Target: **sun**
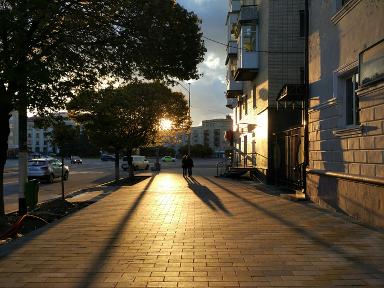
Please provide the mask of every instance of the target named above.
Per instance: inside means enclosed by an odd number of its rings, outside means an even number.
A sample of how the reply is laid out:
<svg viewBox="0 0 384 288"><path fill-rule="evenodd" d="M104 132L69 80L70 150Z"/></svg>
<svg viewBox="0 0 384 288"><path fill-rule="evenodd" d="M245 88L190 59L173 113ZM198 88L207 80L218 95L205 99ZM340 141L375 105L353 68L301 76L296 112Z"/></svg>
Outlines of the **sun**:
<svg viewBox="0 0 384 288"><path fill-rule="evenodd" d="M167 119L161 119L160 124L160 130L170 130L172 128L173 124L173 122L171 120Z"/></svg>

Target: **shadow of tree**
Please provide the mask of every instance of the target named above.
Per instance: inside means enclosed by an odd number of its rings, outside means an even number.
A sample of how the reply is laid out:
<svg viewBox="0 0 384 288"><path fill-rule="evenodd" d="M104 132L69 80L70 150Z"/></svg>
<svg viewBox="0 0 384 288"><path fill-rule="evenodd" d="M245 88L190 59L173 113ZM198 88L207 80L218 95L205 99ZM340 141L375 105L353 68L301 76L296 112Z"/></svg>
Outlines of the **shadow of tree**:
<svg viewBox="0 0 384 288"><path fill-rule="evenodd" d="M379 268L371 264L366 262L359 257L351 254L346 251L341 247L337 247L331 242L329 242L323 239L314 232L307 230L291 221L281 216L276 214L265 208L230 190L216 182L208 178L203 176L203 178L220 188L224 191L237 198L246 204L260 211L266 215L278 221L284 225L291 228L292 230L315 243L342 257L358 268L368 273L376 273L380 276L383 272Z"/></svg>
<svg viewBox="0 0 384 288"><path fill-rule="evenodd" d="M126 227L128 221L137 209L139 205L152 183L156 175L153 175L133 204L130 209L129 209L116 227L111 236L109 240L104 246L104 247L100 252L91 266L87 270L87 272L84 277L82 282L77 286L80 288L93 287L93 281L96 279L98 270L100 269L106 260L111 254L115 246L122 234L122 232Z"/></svg>
<svg viewBox="0 0 384 288"><path fill-rule="evenodd" d="M225 206L219 198L210 189L205 186L201 185L194 177L190 177L190 178L187 177L185 178L188 184L188 186L195 194L201 200L209 207L213 210L218 211L216 210L220 210L229 216L232 216L232 214Z"/></svg>

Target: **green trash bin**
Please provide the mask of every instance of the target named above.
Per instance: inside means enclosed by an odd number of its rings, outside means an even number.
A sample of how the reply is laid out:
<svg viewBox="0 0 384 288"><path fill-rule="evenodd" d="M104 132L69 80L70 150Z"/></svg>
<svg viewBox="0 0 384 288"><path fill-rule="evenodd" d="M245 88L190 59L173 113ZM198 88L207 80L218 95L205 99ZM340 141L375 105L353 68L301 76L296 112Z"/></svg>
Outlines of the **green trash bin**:
<svg viewBox="0 0 384 288"><path fill-rule="evenodd" d="M26 203L28 208L31 209L35 208L38 202L39 182L38 180L34 179L32 179L26 183L25 195Z"/></svg>

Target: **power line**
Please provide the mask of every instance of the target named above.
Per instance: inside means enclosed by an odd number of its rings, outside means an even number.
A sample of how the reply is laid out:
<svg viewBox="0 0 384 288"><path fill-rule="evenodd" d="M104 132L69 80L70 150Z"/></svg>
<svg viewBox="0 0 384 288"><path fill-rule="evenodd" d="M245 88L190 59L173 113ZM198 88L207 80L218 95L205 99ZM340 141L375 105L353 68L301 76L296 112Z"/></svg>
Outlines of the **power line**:
<svg viewBox="0 0 384 288"><path fill-rule="evenodd" d="M247 51L247 49L238 47L232 46L229 45L214 39L204 36L202 36L203 38L220 45L230 48L238 49L239 50L243 50L249 52L255 52L273 54L302 54L305 52L301 51L273 51L263 50Z"/></svg>

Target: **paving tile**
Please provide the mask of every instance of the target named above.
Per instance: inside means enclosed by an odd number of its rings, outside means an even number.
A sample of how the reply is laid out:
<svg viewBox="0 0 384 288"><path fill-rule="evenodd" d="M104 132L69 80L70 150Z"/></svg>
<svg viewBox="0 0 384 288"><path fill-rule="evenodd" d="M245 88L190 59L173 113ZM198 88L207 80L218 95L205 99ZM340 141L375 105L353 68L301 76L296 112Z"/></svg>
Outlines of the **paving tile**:
<svg viewBox="0 0 384 288"><path fill-rule="evenodd" d="M266 193L257 185L209 176L210 169L200 171L196 168L193 185L189 185L180 175L180 171L162 171L159 175L133 186L120 188L108 196L76 213L42 229L38 233L0 247L0 287L212 287L331 287L335 286L354 287L384 287L384 233L351 222L333 213L318 209L309 203L295 203Z"/></svg>

